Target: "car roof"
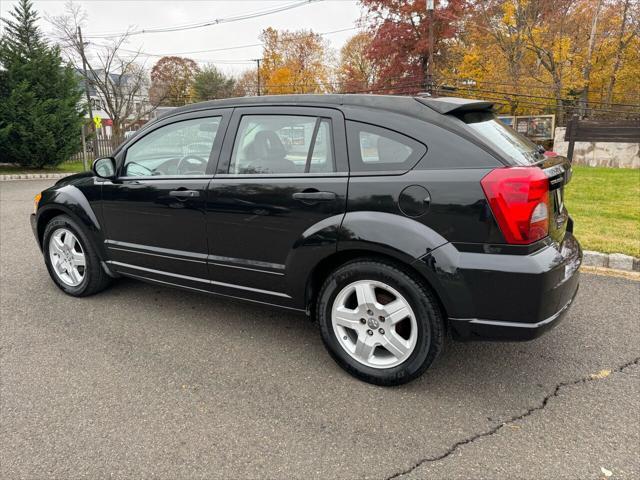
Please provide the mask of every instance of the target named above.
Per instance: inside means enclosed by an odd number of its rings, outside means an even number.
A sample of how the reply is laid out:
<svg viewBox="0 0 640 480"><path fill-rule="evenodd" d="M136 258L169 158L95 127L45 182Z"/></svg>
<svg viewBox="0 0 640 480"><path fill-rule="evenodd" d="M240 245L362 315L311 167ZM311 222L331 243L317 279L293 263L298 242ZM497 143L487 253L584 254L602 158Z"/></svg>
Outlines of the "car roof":
<svg viewBox="0 0 640 480"><path fill-rule="evenodd" d="M158 119L194 111L230 107L270 105L323 106L332 107L346 106L363 107L391 111L403 114L409 114L416 109L417 102L427 107L436 114L446 114L459 111L480 110L493 108L493 103L491 102L454 97L438 97L381 95L367 94L298 94L296 95L271 95L231 98L207 101L188 105L174 109L158 118Z"/></svg>
<svg viewBox="0 0 640 480"><path fill-rule="evenodd" d="M296 94L294 95L271 95L230 98L201 102L171 109L146 124L133 135L120 144L113 153L116 154L142 134L151 128L177 116L194 112L218 109L251 106L290 106L339 108L345 115L347 120L355 113L352 109L369 109L375 111L388 112L420 119L446 128L454 132L474 137L476 142L485 142L458 120L449 115L465 111L493 109L493 102L455 97L409 96L365 94Z"/></svg>

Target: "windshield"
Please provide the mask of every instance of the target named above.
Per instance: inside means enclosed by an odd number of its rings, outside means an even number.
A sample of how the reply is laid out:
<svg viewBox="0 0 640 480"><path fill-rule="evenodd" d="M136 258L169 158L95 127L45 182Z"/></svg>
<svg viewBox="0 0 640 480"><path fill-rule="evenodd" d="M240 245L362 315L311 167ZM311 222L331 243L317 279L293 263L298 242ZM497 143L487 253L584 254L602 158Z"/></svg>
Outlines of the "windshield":
<svg viewBox="0 0 640 480"><path fill-rule="evenodd" d="M530 165L538 162L545 157L538 150L537 145L511 128L499 121L493 113L484 111L470 112L461 114L459 118L489 143L498 148L511 157L516 162L521 165Z"/></svg>

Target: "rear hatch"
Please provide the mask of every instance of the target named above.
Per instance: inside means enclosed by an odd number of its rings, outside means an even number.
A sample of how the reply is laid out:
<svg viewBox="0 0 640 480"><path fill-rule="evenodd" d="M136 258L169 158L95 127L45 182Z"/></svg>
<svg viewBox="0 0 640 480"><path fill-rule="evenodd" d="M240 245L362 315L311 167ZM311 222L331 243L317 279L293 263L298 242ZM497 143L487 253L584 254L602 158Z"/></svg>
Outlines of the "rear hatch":
<svg viewBox="0 0 640 480"><path fill-rule="evenodd" d="M477 110L452 112L450 113L465 123L469 130L477 137L493 149L501 153L501 157L509 166L534 167L541 168L549 180L549 235L552 239L561 244L567 231L572 231L572 227L564 201L564 190L571 178L572 172L571 165L566 157L545 155L543 149L516 131L500 122L494 113L488 107Z"/></svg>

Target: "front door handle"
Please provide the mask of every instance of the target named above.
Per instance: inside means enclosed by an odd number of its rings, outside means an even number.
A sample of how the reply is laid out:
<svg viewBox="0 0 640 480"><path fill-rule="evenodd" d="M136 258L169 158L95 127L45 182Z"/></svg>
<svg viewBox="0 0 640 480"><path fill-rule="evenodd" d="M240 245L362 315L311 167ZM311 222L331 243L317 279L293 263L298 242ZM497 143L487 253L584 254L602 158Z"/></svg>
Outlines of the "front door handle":
<svg viewBox="0 0 640 480"><path fill-rule="evenodd" d="M299 192L293 193L292 198L304 202L332 201L336 199L336 194L333 192L329 192L314 191L310 192Z"/></svg>
<svg viewBox="0 0 640 480"><path fill-rule="evenodd" d="M200 192L195 190L175 190L169 192L169 195L180 199L195 198L200 196Z"/></svg>

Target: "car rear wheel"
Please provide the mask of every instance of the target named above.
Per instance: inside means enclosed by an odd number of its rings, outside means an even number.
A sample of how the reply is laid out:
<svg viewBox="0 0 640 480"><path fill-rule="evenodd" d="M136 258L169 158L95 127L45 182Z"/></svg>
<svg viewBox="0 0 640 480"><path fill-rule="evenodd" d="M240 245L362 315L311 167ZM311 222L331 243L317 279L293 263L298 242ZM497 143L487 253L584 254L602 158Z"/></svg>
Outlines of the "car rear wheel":
<svg viewBox="0 0 640 480"><path fill-rule="evenodd" d="M72 219L64 214L53 218L46 226L43 237L43 251L47 268L51 277L58 287L66 293L73 296L88 296L103 290L110 282L110 278L103 270L95 250L79 225Z"/></svg>
<svg viewBox="0 0 640 480"><path fill-rule="evenodd" d="M436 299L427 287L391 263L374 260L359 260L343 265L328 276L320 292L316 313L324 343L337 363L347 371L362 380L379 385L399 385L414 379L426 370L442 349L444 338L443 319Z"/></svg>

